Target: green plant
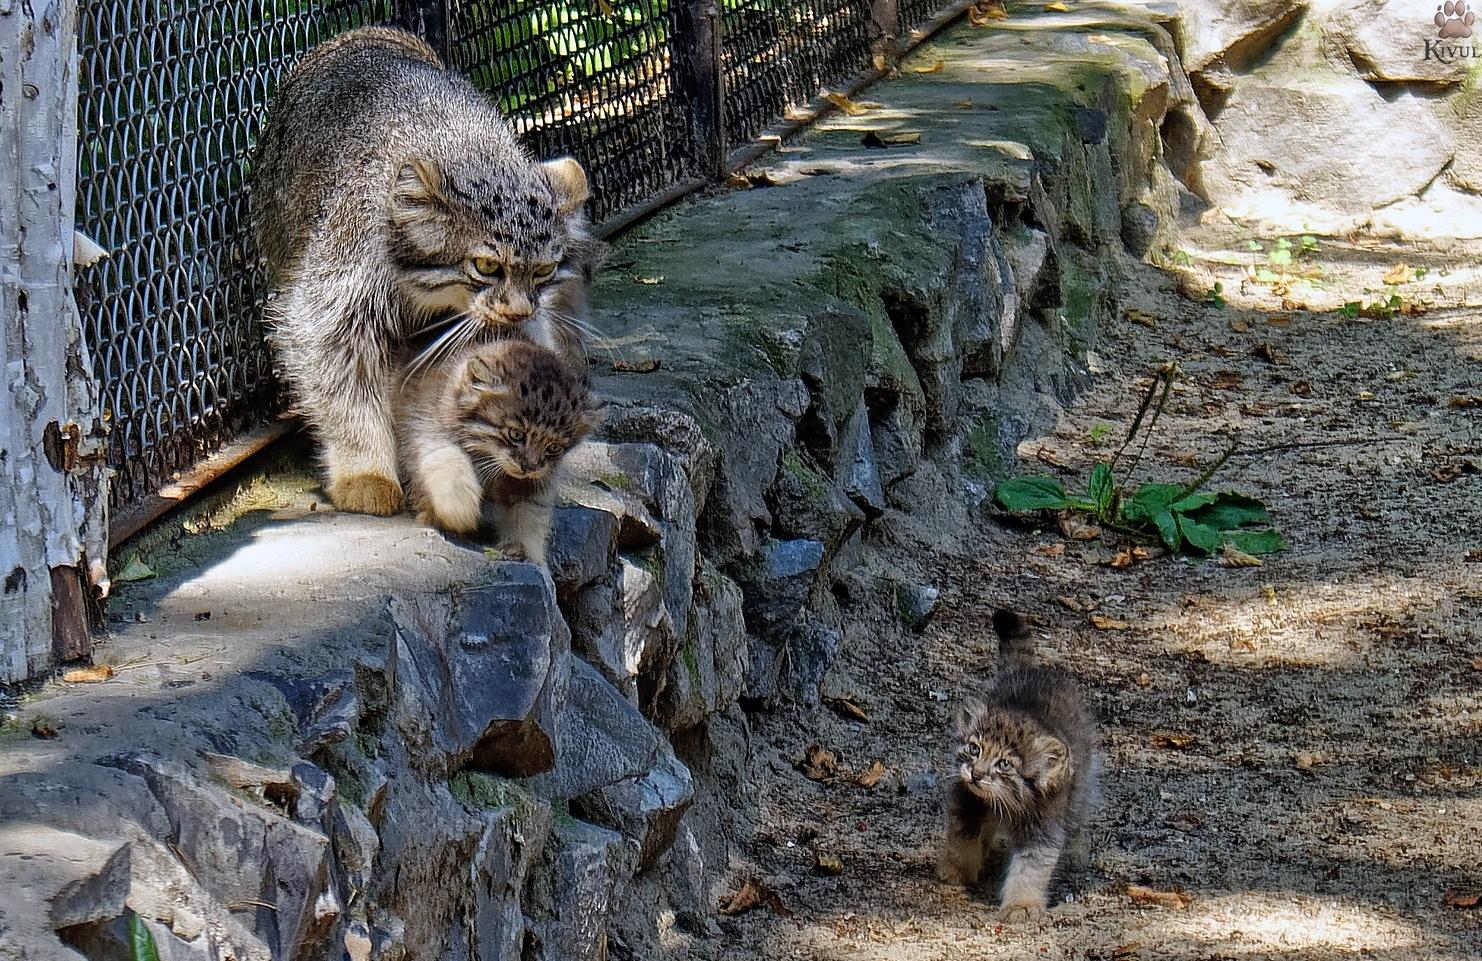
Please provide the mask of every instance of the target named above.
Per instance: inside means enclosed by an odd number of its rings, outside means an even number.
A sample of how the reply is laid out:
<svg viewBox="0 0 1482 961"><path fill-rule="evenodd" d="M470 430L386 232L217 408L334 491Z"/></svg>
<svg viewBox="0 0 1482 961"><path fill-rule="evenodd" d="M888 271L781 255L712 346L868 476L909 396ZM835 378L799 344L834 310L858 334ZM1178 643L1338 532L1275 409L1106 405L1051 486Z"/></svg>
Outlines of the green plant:
<svg viewBox="0 0 1482 961"><path fill-rule="evenodd" d="M1154 379L1120 448L1109 463L1099 463L1091 470L1084 494L1068 492L1058 479L1041 476L1022 476L1007 479L995 489L995 500L1008 511L1068 510L1086 513L1106 527L1140 539L1157 540L1174 553L1216 555L1228 545L1251 555L1270 554L1286 547L1264 504L1254 497L1232 490L1213 492L1201 489L1236 451L1234 445L1189 484L1146 482L1134 486L1130 482L1168 398L1178 368L1172 364ZM1141 432L1143 440L1120 482L1116 465Z"/></svg>
<svg viewBox="0 0 1482 961"><path fill-rule="evenodd" d="M1386 320L1391 318L1403 309L1403 302L1395 286L1387 287L1383 299L1372 302L1350 301L1345 303L1339 311L1342 316L1348 319L1363 317Z"/></svg>
<svg viewBox="0 0 1482 961"><path fill-rule="evenodd" d="M1205 304L1219 308L1225 308L1227 304L1223 296L1223 283L1216 281L1212 289L1206 293L1204 301Z"/></svg>

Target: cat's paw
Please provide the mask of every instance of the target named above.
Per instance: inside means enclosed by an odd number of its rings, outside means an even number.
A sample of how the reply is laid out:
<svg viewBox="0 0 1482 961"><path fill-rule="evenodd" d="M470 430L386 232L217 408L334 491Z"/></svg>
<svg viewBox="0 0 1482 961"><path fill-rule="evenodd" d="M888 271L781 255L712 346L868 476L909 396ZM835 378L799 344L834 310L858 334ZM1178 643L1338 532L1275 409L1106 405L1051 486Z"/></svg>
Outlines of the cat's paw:
<svg viewBox="0 0 1482 961"><path fill-rule="evenodd" d="M445 451L423 458L421 484L424 491L422 515L425 521L447 532L465 534L475 531L482 521L483 490L467 457L458 451Z"/></svg>
<svg viewBox="0 0 1482 961"><path fill-rule="evenodd" d="M525 562L530 559L526 548L521 544L514 542L505 542L495 546L492 550L493 555L501 560Z"/></svg>
<svg viewBox="0 0 1482 961"><path fill-rule="evenodd" d="M936 864L936 875L938 880L946 884L958 886L967 886L976 879L971 878L961 865L948 858L942 858Z"/></svg>
<svg viewBox="0 0 1482 961"><path fill-rule="evenodd" d="M381 516L391 516L400 509L403 498L402 486L395 480L378 474L359 474L335 480L329 485L328 494L337 510Z"/></svg>
<svg viewBox="0 0 1482 961"><path fill-rule="evenodd" d="M1038 901L1012 901L1003 903L999 911L1000 920L1010 922L1019 920L1032 921L1042 918L1045 914L1045 905Z"/></svg>

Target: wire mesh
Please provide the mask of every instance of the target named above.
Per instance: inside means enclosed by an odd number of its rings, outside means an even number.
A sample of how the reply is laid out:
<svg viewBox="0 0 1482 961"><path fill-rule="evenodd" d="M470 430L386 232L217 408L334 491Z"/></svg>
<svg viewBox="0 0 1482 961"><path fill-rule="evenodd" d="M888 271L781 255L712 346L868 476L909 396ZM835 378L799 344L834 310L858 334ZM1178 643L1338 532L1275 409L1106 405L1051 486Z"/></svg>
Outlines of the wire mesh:
<svg viewBox="0 0 1482 961"><path fill-rule="evenodd" d="M624 3L578 3L476 2L454 4L448 32L449 61L495 98L537 156L572 155L582 162L594 182L593 219L600 221L696 175L697 164L674 50L675 18L669 0L640 0Z"/></svg>
<svg viewBox="0 0 1482 961"><path fill-rule="evenodd" d="M743 145L788 108L868 68L875 28L864 0L721 0L719 61L679 28L705 5L682 0L95 0L80 5L79 228L110 252L110 258L79 272L78 297L111 432L112 508L122 510L147 497L243 431L276 415L283 400L261 329L262 279L248 231L245 183L249 154L276 83L304 52L338 32L371 23L428 24L428 40L497 100L536 156L575 155L587 169L594 189L593 220L606 220L701 175L711 148ZM723 79L724 117L708 132L695 123L696 70ZM902 22L916 26L944 5L943 0L900 0Z"/></svg>
<svg viewBox="0 0 1482 961"><path fill-rule="evenodd" d="M260 327L262 283L249 243L244 184L248 155L276 82L297 58L321 40L349 27L388 19L387 3L374 0L220 0L179 4L158 0L115 0L81 4L78 202L78 227L110 253L109 259L79 273L78 297L110 429L111 505L118 510L154 492L245 428L277 413L280 395Z"/></svg>
<svg viewBox="0 0 1482 961"><path fill-rule="evenodd" d="M870 4L859 0L726 0L723 11L726 134L733 145L747 142L788 107L805 103L823 87L844 80L869 66L872 31Z"/></svg>

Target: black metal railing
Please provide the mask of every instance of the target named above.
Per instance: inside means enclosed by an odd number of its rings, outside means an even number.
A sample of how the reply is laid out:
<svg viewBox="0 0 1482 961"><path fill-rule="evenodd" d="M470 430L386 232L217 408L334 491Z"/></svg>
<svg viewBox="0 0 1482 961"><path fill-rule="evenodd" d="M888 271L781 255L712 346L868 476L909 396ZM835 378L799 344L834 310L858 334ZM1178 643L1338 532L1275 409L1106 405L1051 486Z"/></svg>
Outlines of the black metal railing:
<svg viewBox="0 0 1482 961"><path fill-rule="evenodd" d="M899 38L950 4L940 0L202 0L94 0L82 4L78 227L109 251L111 257L79 274L78 296L111 430L112 508L126 512L244 430L275 417L283 403L261 328L262 278L247 230L245 184L247 159L277 81L314 43L364 23L397 23L420 32L448 62L494 96L536 155L574 154L585 166L594 185L593 219L608 222L727 171L727 159L791 107L878 66L882 41Z"/></svg>

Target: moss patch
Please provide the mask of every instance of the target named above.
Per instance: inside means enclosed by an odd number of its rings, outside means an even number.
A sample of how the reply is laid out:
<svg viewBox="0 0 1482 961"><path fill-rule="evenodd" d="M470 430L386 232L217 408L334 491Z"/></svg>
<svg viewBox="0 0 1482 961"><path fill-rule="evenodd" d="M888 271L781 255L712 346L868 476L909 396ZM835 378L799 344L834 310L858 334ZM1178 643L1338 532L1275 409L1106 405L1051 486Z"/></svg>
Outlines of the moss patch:
<svg viewBox="0 0 1482 961"><path fill-rule="evenodd" d="M964 470L971 476L986 483L994 482L1004 477L1005 467L999 444L999 426L996 419L989 413L975 423L964 438L963 447Z"/></svg>

